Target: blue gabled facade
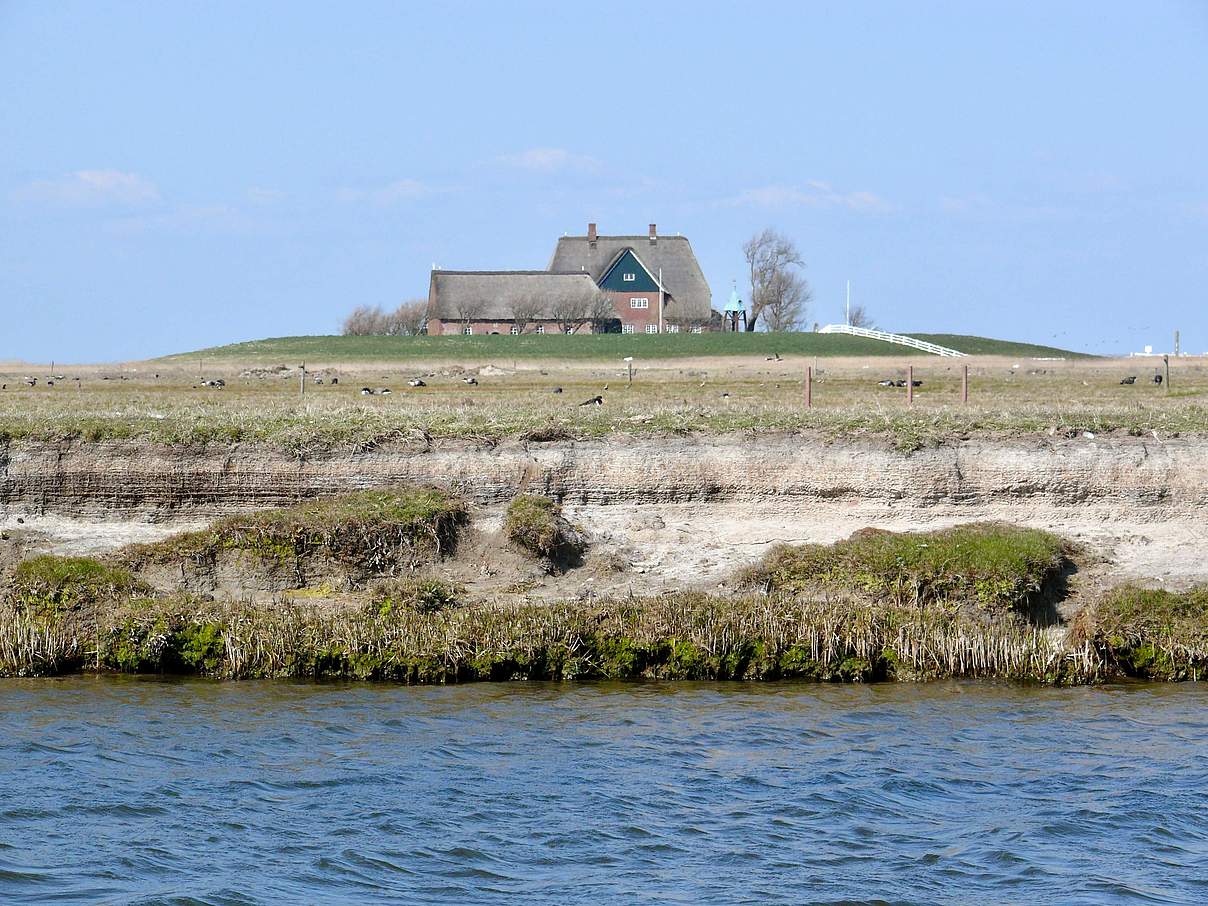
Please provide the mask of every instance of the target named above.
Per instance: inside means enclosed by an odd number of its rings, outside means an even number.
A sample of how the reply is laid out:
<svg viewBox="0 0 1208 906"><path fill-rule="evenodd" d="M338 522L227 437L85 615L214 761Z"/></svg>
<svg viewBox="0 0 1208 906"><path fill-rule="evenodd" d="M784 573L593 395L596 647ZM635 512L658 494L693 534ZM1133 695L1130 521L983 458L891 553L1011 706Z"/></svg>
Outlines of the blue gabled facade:
<svg viewBox="0 0 1208 906"><path fill-rule="evenodd" d="M598 283L600 288L612 292L658 292L658 282L645 268L632 250L626 249L601 278Z"/></svg>

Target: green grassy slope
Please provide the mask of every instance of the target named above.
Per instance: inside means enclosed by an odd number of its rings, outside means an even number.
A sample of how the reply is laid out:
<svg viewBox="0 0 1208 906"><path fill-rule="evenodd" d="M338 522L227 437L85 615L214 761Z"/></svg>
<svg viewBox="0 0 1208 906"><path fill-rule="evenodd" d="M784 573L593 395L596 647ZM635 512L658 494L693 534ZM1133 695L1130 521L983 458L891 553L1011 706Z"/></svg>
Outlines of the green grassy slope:
<svg viewBox="0 0 1208 906"><path fill-rule="evenodd" d="M804 333L770 334L766 333L713 334L598 335L383 337L306 336L262 339L167 356L157 361L187 361L201 356L212 359L257 360L268 362L383 361L398 359L509 359L616 360L628 356L650 359L678 358L696 356L765 356L774 354L808 356L888 356L927 355L905 347L869 339L843 335ZM914 336L975 354L996 354L1016 356L1069 356L1081 355L1054 348L976 337L918 334Z"/></svg>
<svg viewBox="0 0 1208 906"><path fill-rule="evenodd" d="M993 339L975 336L948 334L908 333L912 337L956 349L971 355L993 355L1042 357L1091 358L1090 354L1070 351L1050 346Z"/></svg>

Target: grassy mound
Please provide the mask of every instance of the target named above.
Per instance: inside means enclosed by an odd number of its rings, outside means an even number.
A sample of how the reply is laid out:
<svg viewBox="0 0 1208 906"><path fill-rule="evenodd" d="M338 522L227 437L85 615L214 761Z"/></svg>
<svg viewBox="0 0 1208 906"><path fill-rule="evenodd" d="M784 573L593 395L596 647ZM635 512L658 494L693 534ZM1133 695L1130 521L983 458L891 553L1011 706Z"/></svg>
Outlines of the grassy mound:
<svg viewBox="0 0 1208 906"><path fill-rule="evenodd" d="M35 609L68 610L142 592L146 587L128 571L88 557L64 557L52 555L41 555L24 560L18 564L11 575L5 597L16 606Z"/></svg>
<svg viewBox="0 0 1208 906"><path fill-rule="evenodd" d="M1051 346L965 335L918 333L907 334L918 339L955 349L970 355L990 355L1015 356L1033 358L1093 358L1090 354L1071 351Z"/></svg>
<svg viewBox="0 0 1208 906"><path fill-rule="evenodd" d="M287 568L320 556L366 575L388 573L399 567L413 565L452 549L467 518L465 503L456 496L435 488L405 488L379 491L364 491L312 500L290 507L266 510L221 519L205 530L183 533L158 542L126 548L124 562L134 568L181 563L212 564L224 551L248 552L268 564Z"/></svg>
<svg viewBox="0 0 1208 906"><path fill-rule="evenodd" d="M739 584L792 594L815 593L821 590L855 592L900 606L938 603L972 603L992 611L1024 607L1060 569L1065 556L1065 544L1059 537L1043 531L993 523L975 523L938 531L911 533L865 530L832 545L776 545L759 563L740 572Z"/></svg>
<svg viewBox="0 0 1208 906"><path fill-rule="evenodd" d="M1129 585L1110 591L1097 603L1080 614L1073 627L1073 635L1092 644L1101 652L1111 671L1138 678L1158 680L1185 680L1202 678L1208 671L1208 584L1181 592L1143 588Z"/></svg>
<svg viewBox="0 0 1208 906"><path fill-rule="evenodd" d="M554 501L543 496L522 494L514 498L509 505L504 522L504 531L510 541L529 553L558 565L573 562L580 558L584 548L583 539L562 516L560 506Z"/></svg>
<svg viewBox="0 0 1208 906"><path fill-rule="evenodd" d="M561 335L372 337L306 336L262 339L167 356L155 361L173 362L196 361L198 357L255 362L373 362L431 360L514 360L618 361L626 356L655 360L689 357L790 355L813 356L925 356L929 354L883 341L839 334L755 333ZM1068 357L1079 355L1057 348L984 338L934 334L911 335L973 354Z"/></svg>

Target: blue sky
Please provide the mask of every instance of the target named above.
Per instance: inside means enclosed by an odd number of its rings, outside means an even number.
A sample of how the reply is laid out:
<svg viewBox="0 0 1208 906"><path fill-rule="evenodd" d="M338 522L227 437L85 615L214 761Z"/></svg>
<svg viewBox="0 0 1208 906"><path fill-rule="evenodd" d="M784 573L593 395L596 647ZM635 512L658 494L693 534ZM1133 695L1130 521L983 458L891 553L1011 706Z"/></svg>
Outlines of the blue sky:
<svg viewBox="0 0 1208 906"><path fill-rule="evenodd" d="M1088 3L651 3L87 3L0 1L0 359L95 361L135 358L262 336L335 332L348 309L426 295L429 268L544 268L558 236L597 220L603 233L644 232L648 223L690 236L719 306L744 270L740 245L753 231L771 225L797 239L816 295L810 321L841 320L844 280L884 328L1003 336L1109 352L1168 345L1176 327L1191 351L1208 351L1208 2Z"/></svg>

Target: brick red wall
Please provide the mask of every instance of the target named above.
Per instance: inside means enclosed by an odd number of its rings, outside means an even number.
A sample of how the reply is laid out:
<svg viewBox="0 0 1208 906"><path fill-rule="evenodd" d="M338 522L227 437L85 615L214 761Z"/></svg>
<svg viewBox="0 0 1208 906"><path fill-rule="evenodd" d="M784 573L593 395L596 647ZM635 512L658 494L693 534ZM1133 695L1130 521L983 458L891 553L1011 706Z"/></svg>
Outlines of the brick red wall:
<svg viewBox="0 0 1208 906"><path fill-rule="evenodd" d="M509 321L475 321L469 322L475 335L487 335L494 333L510 335L513 324ZM444 321L432 318L428 323L428 335L461 335L466 325L461 321ZM530 321L525 328L525 335L536 335L538 323L544 326L546 334L555 335L561 333L561 327L556 321L548 320ZM590 323L579 328L575 333L584 334L592 333Z"/></svg>
<svg viewBox="0 0 1208 906"><path fill-rule="evenodd" d="M632 324L634 329L634 333L644 333L648 324L658 325L658 317L659 295L657 291L651 292L612 292L608 293L613 302L614 308L623 325ZM648 298L650 307L643 309L632 309L630 302L631 298Z"/></svg>

